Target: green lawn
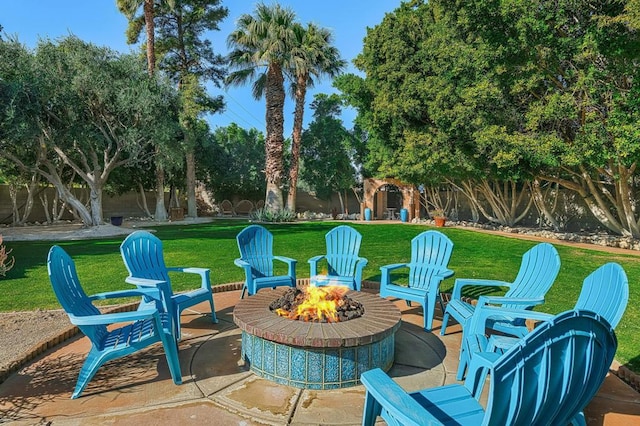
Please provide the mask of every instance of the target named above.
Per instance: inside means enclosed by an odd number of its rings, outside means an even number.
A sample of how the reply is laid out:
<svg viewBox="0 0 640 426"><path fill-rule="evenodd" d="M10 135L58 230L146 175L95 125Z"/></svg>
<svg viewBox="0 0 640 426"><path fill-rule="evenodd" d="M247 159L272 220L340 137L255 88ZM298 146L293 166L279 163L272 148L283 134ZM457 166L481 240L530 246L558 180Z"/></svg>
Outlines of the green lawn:
<svg viewBox="0 0 640 426"><path fill-rule="evenodd" d="M635 372L640 372L640 337L638 331L640 320L640 257L636 255L620 255L559 245L555 245L559 252L562 264L559 276L547 295L547 301L539 310L554 313L573 307L580 291L583 279L596 268L607 262L614 261L620 263L628 275L630 287L630 299L625 315L616 330L619 342L616 358ZM243 281L243 272L232 263L238 254L235 237L248 223L235 220L220 220L211 223L194 225L158 226L156 234L164 242L166 263L171 266L197 266L210 268L213 284ZM514 279L519 267L522 254L537 243L461 229L441 228L455 244L449 267L455 271L454 277L444 281L440 289L445 293L452 289L455 277L495 278L509 281ZM6 242L16 259L16 265L4 279L0 278L0 311L55 309L59 307L48 281L46 266L47 253L53 242ZM128 287L123 281L127 273L119 253L119 247L122 237L108 239L58 242L75 260L79 275L88 294ZM407 261L410 256L410 240L429 226L401 224L378 224L359 223L351 225L364 235L360 254L370 260L364 271L364 280L380 281L379 267L386 264ZM299 278L309 277L308 258L324 252L324 235L338 222L316 222L266 225L274 235L274 253L298 259L297 274ZM177 275L173 284L176 291L194 287L199 284L192 279L182 281ZM486 289L488 295L495 289ZM480 293L468 294L475 297Z"/></svg>

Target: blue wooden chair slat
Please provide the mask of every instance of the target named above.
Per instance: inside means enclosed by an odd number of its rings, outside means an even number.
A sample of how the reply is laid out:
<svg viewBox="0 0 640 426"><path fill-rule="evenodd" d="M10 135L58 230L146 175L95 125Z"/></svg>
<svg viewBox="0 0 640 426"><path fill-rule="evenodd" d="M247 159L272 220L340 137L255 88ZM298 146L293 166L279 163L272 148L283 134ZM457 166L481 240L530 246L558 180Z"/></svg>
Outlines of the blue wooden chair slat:
<svg viewBox="0 0 640 426"><path fill-rule="evenodd" d="M282 256L273 255L273 235L265 228L259 225L250 225L241 231L236 238L240 254L240 258L235 259L234 263L245 271L245 278L241 298L244 298L245 294L253 295L262 288L274 288L278 286L296 287L296 260ZM287 275L274 275L274 264L276 260L287 264Z"/></svg>
<svg viewBox="0 0 640 426"><path fill-rule="evenodd" d="M169 307L171 313L174 317L174 324L177 330L176 335L179 340L181 336L181 330L180 315L183 310L203 302L209 302L211 312L212 322L217 323L212 289L210 279L210 270L205 268L181 267L167 267L165 261L162 241L154 235L146 231L135 231L125 238L120 247L121 256L129 273L127 281L140 288L146 286L135 280L140 279L154 280L166 282L166 290L172 302ZM170 272L176 272L200 275L200 288L175 294L171 286Z"/></svg>
<svg viewBox="0 0 640 426"><path fill-rule="evenodd" d="M523 310L529 310L535 306L544 302L544 297L558 275L560 267L560 259L556 249L549 243L541 243L536 245L524 254L516 279L512 282L482 279L456 279L451 298L445 309L441 330L441 335L445 334L449 316L454 317L462 327L463 339L469 321L476 309L485 304L500 305L508 309ZM523 337L528 331L523 320L519 318L511 319L496 315L486 322L488 327L503 333ZM462 300L462 289L467 286L490 286L507 287L508 289L504 296L481 296L476 307ZM462 345L460 353L460 360L458 368L457 379L461 380L468 364L470 355Z"/></svg>
<svg viewBox="0 0 640 426"><path fill-rule="evenodd" d="M342 225L334 228L325 235L326 249L326 254L315 256L309 259L311 281L319 285L324 285L330 282L336 283L347 286L353 290L361 290L362 272L368 261L364 258L359 256L359 252L362 238L361 234L352 227L346 225ZM327 279L317 280L320 262L326 262L327 270Z"/></svg>
<svg viewBox="0 0 640 426"><path fill-rule="evenodd" d="M423 308L424 327L427 332L431 330L434 316L436 301L442 306L439 287L442 280L453 275L453 271L448 269L448 265L453 249L453 244L447 236L438 231L426 231L411 239L411 259L410 263L386 265L380 268L381 274L380 297L395 297L406 300L409 305L413 301L421 304ZM409 269L408 286L400 285L392 281L392 273L398 269Z"/></svg>
<svg viewBox="0 0 640 426"><path fill-rule="evenodd" d="M594 312L604 319L615 329L624 314L629 298L629 292L628 279L624 270L619 264L611 262L601 266L587 276L583 282L582 288L574 309ZM483 306L476 310L470 324L467 336L465 336L462 344L466 352L473 355L478 352L491 352L496 351L503 352L518 343L519 338L500 335L485 335L487 321L492 315L507 316L511 318L528 319L539 321L548 321L554 317L550 314L538 312L506 309L501 307ZM473 386L480 393L486 378L487 370L485 369L476 377L476 382Z"/></svg>
<svg viewBox="0 0 640 426"><path fill-rule="evenodd" d="M108 314L103 314L92 304L92 300L99 299L131 297L131 296L152 298L162 305L166 306L166 302L160 289L152 288L109 292L91 296L87 296L80 284L74 263L70 256L59 246L53 246L48 253L48 273L55 294L60 303L69 316L71 322L76 325L91 342L91 348L79 374L72 398L79 397L100 367L107 361L131 354L158 342L162 342L172 378L175 384L181 384L182 380L172 317L149 306L137 311ZM123 324L118 327L108 327L116 324Z"/></svg>
<svg viewBox="0 0 640 426"><path fill-rule="evenodd" d="M446 424L467 425L490 425L519 424L528 425L567 424L571 423L584 424L583 410L603 383L615 354L617 343L614 331L607 321L591 311L575 310L562 313L541 325L522 339L491 365L491 379L486 410L481 406L474 394L473 385L468 377L463 385L455 384L407 393L380 369L369 370L360 376L366 390L362 425L373 426L380 415L388 424L417 425ZM472 360L470 376L483 363L481 354Z"/></svg>

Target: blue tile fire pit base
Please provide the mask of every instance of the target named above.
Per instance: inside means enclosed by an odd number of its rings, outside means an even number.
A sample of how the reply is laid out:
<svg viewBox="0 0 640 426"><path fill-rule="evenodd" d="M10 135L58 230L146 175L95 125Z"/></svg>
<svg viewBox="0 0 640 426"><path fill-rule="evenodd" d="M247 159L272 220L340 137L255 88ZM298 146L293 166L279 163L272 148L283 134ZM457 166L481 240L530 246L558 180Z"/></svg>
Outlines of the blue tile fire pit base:
<svg viewBox="0 0 640 426"><path fill-rule="evenodd" d="M358 385L361 373L374 368L389 369L394 362L395 334L400 327L401 317L400 311L393 303L374 294L363 292L349 291L346 295L364 305L364 312L361 317L342 322L330 323L304 322L281 317L269 310L269 304L285 293L286 289L279 288L272 290L263 290L238 302L233 310L234 321L242 331L242 358L256 375L284 385L301 388L321 390L336 389Z"/></svg>
<svg viewBox="0 0 640 426"><path fill-rule="evenodd" d="M249 363L251 369L256 375L281 384L299 388L323 390L343 388L358 385L360 374L374 368L380 368L386 371L392 366L394 359L394 351L395 333L379 341L354 347L326 348L311 348L290 346L261 338L243 331L242 336L242 349L243 359Z"/></svg>

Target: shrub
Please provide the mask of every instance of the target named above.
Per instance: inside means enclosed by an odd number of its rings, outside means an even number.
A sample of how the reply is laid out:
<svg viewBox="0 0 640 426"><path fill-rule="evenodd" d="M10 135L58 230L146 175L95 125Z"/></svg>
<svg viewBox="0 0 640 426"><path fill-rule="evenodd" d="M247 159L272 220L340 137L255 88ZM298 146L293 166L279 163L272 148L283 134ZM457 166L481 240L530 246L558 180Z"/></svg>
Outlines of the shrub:
<svg viewBox="0 0 640 426"><path fill-rule="evenodd" d="M0 275L5 276L8 271L15 265L15 260L14 256L8 257L12 250L7 251L5 246L2 244L3 240L1 233L0 236Z"/></svg>
<svg viewBox="0 0 640 426"><path fill-rule="evenodd" d="M255 210L250 213L250 218L255 221L262 222L293 222L296 217L295 213L287 209L272 211L265 208L261 208Z"/></svg>

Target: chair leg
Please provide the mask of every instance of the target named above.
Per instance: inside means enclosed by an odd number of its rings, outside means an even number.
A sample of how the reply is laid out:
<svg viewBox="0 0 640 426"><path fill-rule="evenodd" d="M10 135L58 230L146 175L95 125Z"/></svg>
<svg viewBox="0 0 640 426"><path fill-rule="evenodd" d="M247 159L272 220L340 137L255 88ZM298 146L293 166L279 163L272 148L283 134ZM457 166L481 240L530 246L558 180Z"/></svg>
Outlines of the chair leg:
<svg viewBox="0 0 640 426"><path fill-rule="evenodd" d="M456 377L457 380L463 380L468 364L468 355L466 349L465 350L464 344L462 344L460 350L460 358L457 372ZM464 340L464 335L463 338Z"/></svg>
<svg viewBox="0 0 640 426"><path fill-rule="evenodd" d="M423 302L424 327L426 331L430 332L432 328L435 308L435 301L432 302L429 300Z"/></svg>
<svg viewBox="0 0 640 426"><path fill-rule="evenodd" d="M445 310L443 316L442 324L441 326L440 335L443 336L445 335L447 325L449 318L449 314L448 310Z"/></svg>
<svg viewBox="0 0 640 426"><path fill-rule="evenodd" d="M212 323L218 323L218 320L216 315L213 297L213 292L209 300L210 307L211 309Z"/></svg>
<svg viewBox="0 0 640 426"><path fill-rule="evenodd" d="M161 339L164 349L166 358L168 365L173 381L176 385L180 385L182 382L181 370L179 362L178 352L177 347L177 343L170 338L171 336L164 333L161 329Z"/></svg>
<svg viewBox="0 0 640 426"><path fill-rule="evenodd" d="M98 353L93 351L93 348L89 353L80 371L76 385L76 386L72 395L71 398L74 399L78 398L83 391L94 376L99 368L103 364L104 360L103 354Z"/></svg>
<svg viewBox="0 0 640 426"><path fill-rule="evenodd" d="M364 426L374 426L377 418L381 413L382 407L374 397L368 392L366 392L362 424Z"/></svg>
<svg viewBox="0 0 640 426"><path fill-rule="evenodd" d="M246 290L247 292L247 288L246 284L244 285L243 286L243 287L241 295L241 299L243 299L245 295Z"/></svg>

